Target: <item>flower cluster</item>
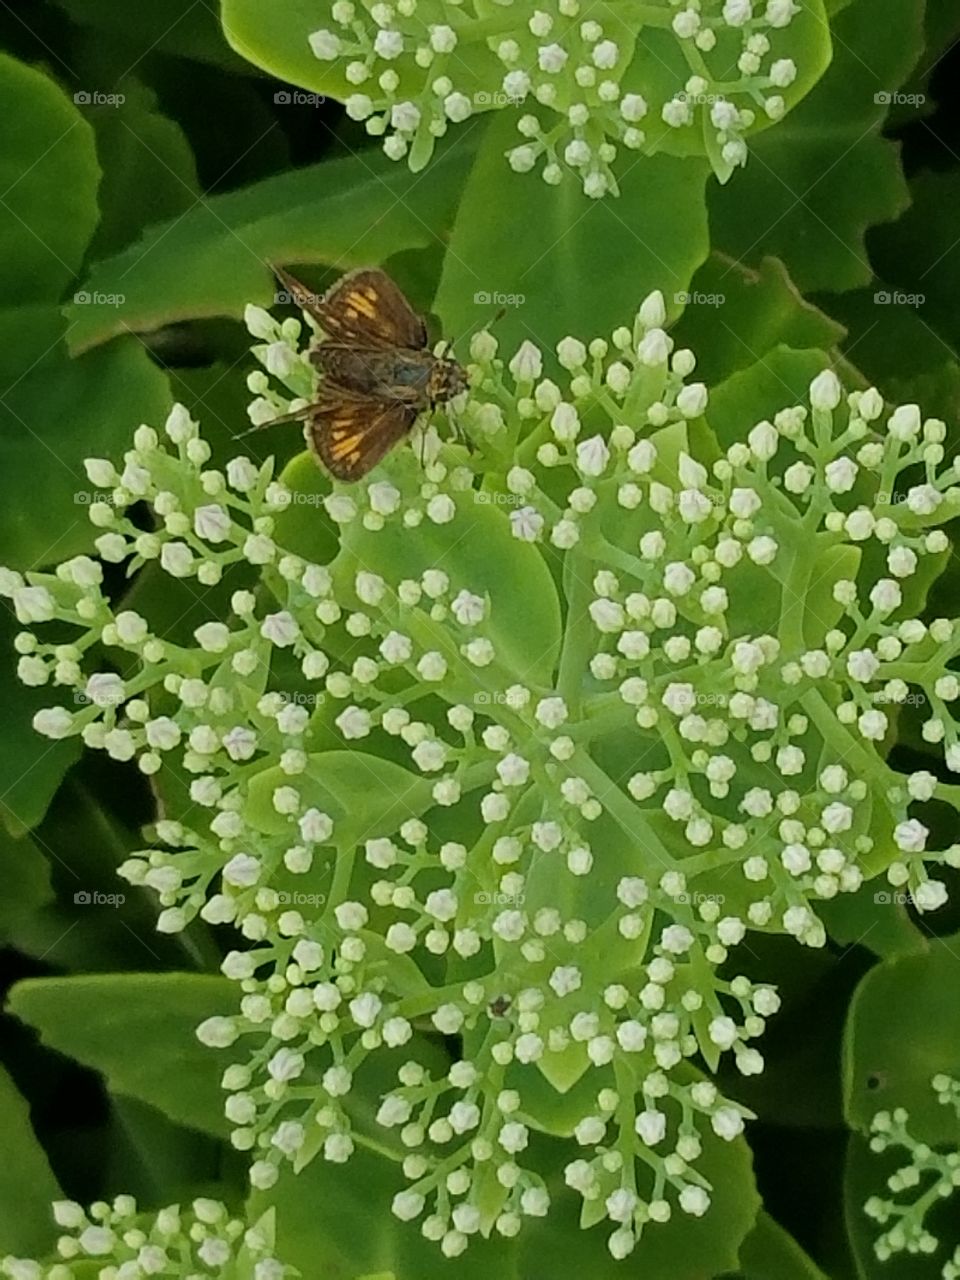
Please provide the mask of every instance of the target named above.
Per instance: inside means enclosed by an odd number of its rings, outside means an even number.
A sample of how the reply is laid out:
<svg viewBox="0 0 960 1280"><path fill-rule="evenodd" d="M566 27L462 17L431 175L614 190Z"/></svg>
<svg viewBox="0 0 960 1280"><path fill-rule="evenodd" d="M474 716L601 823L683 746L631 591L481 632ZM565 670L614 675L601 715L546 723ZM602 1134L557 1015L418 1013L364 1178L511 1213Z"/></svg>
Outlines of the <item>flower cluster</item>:
<svg viewBox="0 0 960 1280"><path fill-rule="evenodd" d="M550 1096L580 1099L565 1181L584 1197L584 1221L607 1220L613 1256L626 1257L652 1224L709 1210L711 1186L697 1164L707 1145L736 1139L748 1114L700 1073L727 1054L745 1076L763 1069L755 1043L780 1002L772 987L736 972L736 948L750 929L778 929L813 947L826 940L817 905L882 872L928 910L946 898L928 864L960 865L960 847L933 851L913 803L955 795L929 772L897 773L884 754L898 707L914 689L930 704L923 734L958 771L956 624L918 618L947 544L939 525L960 509L957 465L944 459L945 425L865 390L847 395L829 369L814 379L806 401L743 428L725 447L710 431L710 393L665 329L663 297L652 294L632 325L587 345L568 337L557 346L558 383L529 341L505 364L489 332L471 340L470 389L460 415L476 454L424 427L423 465L402 448L364 483L310 492L337 533L335 554L287 544L298 464L283 479L239 456L217 471L195 422L177 406L162 433L140 426L121 465L91 459L90 480L112 491L90 507L100 558L214 585L238 563L262 575L260 590L235 590L228 619L199 625L192 647L153 634L149 619L107 598L99 561L77 556L52 574L2 575L20 622L20 676L29 684L71 690L80 707L41 710L34 726L54 739L71 735L162 780L168 762L190 775L190 812L156 825L154 845L129 858L120 874L160 895L160 929L177 932L193 917L234 925L244 941L222 965L238 986L238 1004L199 1027L201 1041L232 1056L223 1076L234 1146L250 1154L250 1180L263 1192L316 1157L340 1163L361 1143L399 1162L409 1183L392 1208L455 1257L476 1233L514 1236L525 1217L546 1214L551 1197L527 1152L532 1132L571 1133L552 1113ZM248 309L260 370L249 377L255 424L301 405L315 387L298 323ZM358 1118L353 1091L377 1091L375 1123ZM45 644L33 627L56 621L61 639Z"/></svg>
<svg viewBox="0 0 960 1280"><path fill-rule="evenodd" d="M187 1210L174 1204L151 1215L142 1214L132 1196L120 1195L110 1204L98 1201L87 1210L71 1200L53 1203L54 1222L65 1232L57 1241L57 1262L44 1263L7 1256L0 1261L0 1275L13 1280L78 1280L80 1276L93 1280L143 1280L147 1277L181 1277L185 1280L220 1277L224 1280L241 1274L251 1280L287 1280L299 1274L273 1257L273 1216L270 1212L252 1226L232 1217L224 1204L210 1199L196 1199Z"/></svg>
<svg viewBox="0 0 960 1280"><path fill-rule="evenodd" d="M904 1108L878 1112L871 1123L870 1149L879 1154L894 1148L904 1148L910 1161L886 1179L891 1198L870 1197L864 1207L867 1216L887 1229L874 1242L875 1255L883 1262L900 1253L931 1255L936 1252L940 1242L925 1226L925 1220L937 1204L953 1195L960 1184L960 1153L955 1147L940 1153L914 1137L908 1129L909 1115ZM960 1082L940 1073L931 1081L938 1100L960 1117ZM942 1280L957 1280L960 1275L960 1249L959 1245L941 1269Z"/></svg>
<svg viewBox="0 0 960 1280"><path fill-rule="evenodd" d="M414 171L423 167L448 127L488 108L534 106L517 123L524 141L509 152L510 166L523 173L539 165L546 183L559 183L565 166L577 174L587 195L597 197L618 190L612 167L619 146L636 153L706 147L722 179L747 160L746 134L759 123L779 120L787 110L783 93L797 77L795 60L782 54L784 33L801 9L793 0L694 0L626 6L622 16L610 5L595 17L576 0L546 0L542 8L506 1L492 14L478 5L426 3L416 0L354 4L353 0L335 0L330 11L332 25L313 32L309 42L316 57L341 69L350 87L345 108L374 136L384 136L383 149L392 160L407 157Z"/></svg>

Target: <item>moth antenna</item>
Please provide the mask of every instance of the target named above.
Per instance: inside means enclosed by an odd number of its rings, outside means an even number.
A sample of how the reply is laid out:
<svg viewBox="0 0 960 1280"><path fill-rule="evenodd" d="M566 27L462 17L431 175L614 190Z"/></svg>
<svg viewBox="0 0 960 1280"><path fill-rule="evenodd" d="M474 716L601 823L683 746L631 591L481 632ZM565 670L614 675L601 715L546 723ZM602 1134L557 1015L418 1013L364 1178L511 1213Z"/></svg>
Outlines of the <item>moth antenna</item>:
<svg viewBox="0 0 960 1280"><path fill-rule="evenodd" d="M242 439L272 426L303 420L311 406L304 406L300 410L282 415L252 426L246 430L234 435L233 439Z"/></svg>

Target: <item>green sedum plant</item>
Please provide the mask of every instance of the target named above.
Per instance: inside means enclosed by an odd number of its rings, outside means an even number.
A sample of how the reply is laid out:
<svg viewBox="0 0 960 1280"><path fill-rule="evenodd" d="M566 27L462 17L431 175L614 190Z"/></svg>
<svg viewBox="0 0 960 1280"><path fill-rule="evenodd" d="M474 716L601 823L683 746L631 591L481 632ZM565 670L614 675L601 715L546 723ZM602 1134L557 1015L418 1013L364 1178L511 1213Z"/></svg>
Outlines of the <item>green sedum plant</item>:
<svg viewBox="0 0 960 1280"><path fill-rule="evenodd" d="M385 154L419 172L430 160L437 139L476 114L491 110L520 108L516 127L522 139L506 153L510 166L519 173L539 169L545 182L555 186L570 169L590 198L619 193L614 163L621 148L640 157L658 153L708 155L722 182L747 161L747 136L779 120L815 83L830 60L828 17L820 0L799 5L790 0L731 0L583 6L576 0L558 0L539 7L527 4L423 0L368 4L337 0L316 10L327 22L303 36L319 66L297 61L292 77L344 101L348 115L382 140ZM303 25L303 10L290 14L283 32L255 23L244 2L226 8L226 32L244 55L276 67L281 45L290 40L289 23Z"/></svg>
<svg viewBox="0 0 960 1280"><path fill-rule="evenodd" d="M54 1220L63 1233L56 1244L60 1261L47 1266L28 1259L7 1257L0 1261L0 1274L13 1280L72 1280L79 1276L92 1276L88 1264L94 1260L100 1280L140 1280L148 1276L230 1277L239 1280L280 1280L298 1274L273 1257L273 1216L269 1214L251 1226L231 1215L224 1204L208 1198L196 1199L186 1211L178 1205L167 1206L154 1215L145 1216L132 1196L120 1195L110 1204L103 1202L92 1205L88 1211L73 1201L59 1201L53 1205Z"/></svg>
<svg viewBox="0 0 960 1280"><path fill-rule="evenodd" d="M865 1203L864 1210L871 1219L886 1228L873 1244L877 1258L884 1262L900 1253L931 1255L937 1251L940 1242L924 1223L936 1204L952 1196L960 1184L960 1153L953 1147L941 1153L915 1137L910 1131L908 1110L899 1106L892 1111L877 1111L871 1126L870 1151L879 1154L901 1147L909 1161L888 1178L886 1184L891 1196L886 1199L874 1195ZM960 1116L960 1084L947 1075L939 1074L930 1082L939 1102ZM956 1280L960 1273L960 1250L959 1246L941 1266L942 1280Z"/></svg>
<svg viewBox="0 0 960 1280"><path fill-rule="evenodd" d="M753 932L781 933L811 948L825 944L824 906L882 875L927 912L946 901L938 866L960 866L960 846L937 848L911 806L935 798L956 807L958 790L925 770L902 773L885 758L900 706L919 690L930 704L922 735L957 772L957 625L919 620L928 591L947 561L943 525L960 507L956 460L945 457L945 424L863 388L847 392L830 367L758 422L749 380L727 385L720 408L665 328L664 298L651 294L632 323L588 344L567 336L551 358L527 341L506 360L488 331L470 340L469 391L450 411L470 448L429 422L364 483L331 486L305 455L281 475L241 454L216 470L197 423L177 405L160 431L140 425L123 460L88 459L99 560L79 555L48 573L3 572L2 584L23 629L16 638L21 681L52 693L33 726L52 741L75 737L152 778L163 814L120 875L158 894L160 931L177 935L197 916L237 933L223 968L237 999L197 1028L201 1042L221 1055L232 1146L247 1155L256 1213L275 1208L282 1261L285 1196L311 1163L339 1168L363 1152L403 1173L392 1214L453 1258L482 1236L510 1242L572 1190L586 1229L601 1223L612 1258L640 1257L673 1222L703 1220L704 1269L723 1269L735 1227L712 1204L743 1177L736 1153L749 1112L713 1079L724 1060L745 1078L764 1069L757 1043L780 1001L772 983L743 975L736 948ZM225 619L197 626L190 645L159 638L135 609L113 607L101 561L133 572L148 563L204 592L241 573ZM249 377L254 425L303 406L316 391L302 322L247 309L260 369ZM736 1212L749 1229L751 1194L742 1189Z"/></svg>

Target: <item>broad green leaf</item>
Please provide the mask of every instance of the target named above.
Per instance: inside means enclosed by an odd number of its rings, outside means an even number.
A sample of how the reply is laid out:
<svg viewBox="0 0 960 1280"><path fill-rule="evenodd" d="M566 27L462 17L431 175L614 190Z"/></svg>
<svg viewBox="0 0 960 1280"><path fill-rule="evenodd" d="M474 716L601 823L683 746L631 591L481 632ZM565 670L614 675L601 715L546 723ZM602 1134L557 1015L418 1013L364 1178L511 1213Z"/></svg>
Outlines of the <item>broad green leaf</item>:
<svg viewBox="0 0 960 1280"><path fill-rule="evenodd" d="M224 34L231 47L250 63L283 80L343 101L357 89L345 77L345 59L322 61L315 57L309 43L309 35L324 25L325 11L312 0L275 0L266 10L254 0L220 0ZM463 32L457 47L454 65L455 87L472 99L481 111L484 97L490 100L489 88L502 80L502 66L480 38L471 38ZM416 66L412 52L395 60L393 65L405 84L425 82L425 72ZM444 8L435 0L429 0L418 8L417 19L428 22L444 20ZM472 128L468 122L463 130Z"/></svg>
<svg viewBox="0 0 960 1280"><path fill-rule="evenodd" d="M28 1256L41 1256L53 1248L57 1233L50 1206L52 1201L60 1198L61 1192L46 1155L32 1129L28 1105L5 1070L0 1066L0 1149L4 1152L0 1165L0 1255L10 1253Z"/></svg>
<svg viewBox="0 0 960 1280"><path fill-rule="evenodd" d="M846 947L857 945L863 946L881 959L889 959L927 949L928 941L912 922L903 903L899 901L884 880L867 881L855 894L842 894L832 900L818 904L818 913L824 921L830 938Z"/></svg>
<svg viewBox="0 0 960 1280"><path fill-rule="evenodd" d="M246 1194L248 1184L244 1158L229 1149L225 1142L173 1122L155 1108L132 1098L117 1095L112 1097L109 1121L105 1133L109 1162L106 1174L110 1185L121 1187L144 1204L156 1205L188 1201L197 1196L209 1196L237 1204Z"/></svg>
<svg viewBox="0 0 960 1280"><path fill-rule="evenodd" d="M767 254L781 258L799 288L805 293L815 289L838 291L859 287L873 277L864 242L867 228L897 218L909 200L895 143L880 137L892 93L909 76L923 45L923 0L857 0L834 19L834 61L820 81L787 119L753 141L746 169L725 186L711 190L710 207L714 246L752 264Z"/></svg>
<svg viewBox="0 0 960 1280"><path fill-rule="evenodd" d="M43 1043L103 1073L111 1089L151 1105L176 1122L222 1138L230 1131L223 1114L223 1097L219 1081L224 1066L215 1051L202 1045L195 1036L195 1027L208 1017L231 1012L236 1003L234 984L218 976L185 973L119 974L26 980L17 984L10 993L9 1010L39 1032Z"/></svg>
<svg viewBox="0 0 960 1280"><path fill-rule="evenodd" d="M81 359L71 359L61 341L25 368L4 395L0 409L0 534L5 563L16 568L36 568L91 549L98 531L88 522L88 506L95 496L82 464L86 456L120 456L140 421L161 421L170 406L166 379L136 339L128 337ZM37 476L39 466L43 473L42 501L38 501ZM79 310L114 312L117 308L93 305Z"/></svg>
<svg viewBox="0 0 960 1280"><path fill-rule="evenodd" d="M248 301L270 306L276 294L268 264L322 263L339 269L379 262L404 249L434 246L449 225L469 161L470 147L447 148L435 163L429 180L422 182L381 156L358 155L280 174L231 193L205 198L175 220L157 224L119 254L95 264L82 289L90 296L123 294L123 304L113 308L69 307L71 347L78 352L128 330L144 332L187 319L223 316L240 318Z"/></svg>
<svg viewBox="0 0 960 1280"><path fill-rule="evenodd" d="M158 110L155 95L131 75L120 80L117 91L124 99L121 103L82 106L81 111L95 129L98 160L104 173L99 192L101 220L90 246L91 256L99 258L123 248L149 224L175 218L195 203L199 190L192 150L180 125Z"/></svg>
<svg viewBox="0 0 960 1280"><path fill-rule="evenodd" d="M453 495L457 513L449 525L438 525L427 519L411 530L394 521L379 532L366 531L355 521L344 532L342 550L331 568L339 585L337 597L341 602L353 600L356 572L368 570L381 574L393 585L405 578L419 579L426 569L440 566L449 577L453 594L464 588L489 601L483 632L495 645L497 669L508 671L516 681L550 690L561 641L560 605L553 579L539 550L533 544L521 542L513 536L508 515L502 507L477 500L482 496L471 490ZM467 683L465 697L483 688L482 673L473 674L461 660ZM392 468L419 465L413 457L388 459L382 470L388 475ZM447 645L452 645L452 633L430 628L423 638L447 636ZM411 621L411 633L417 638L416 622Z"/></svg>
<svg viewBox="0 0 960 1280"><path fill-rule="evenodd" d="M29 836L15 840L4 828L0 827L0 884L4 888L0 900L0 936L4 935L21 917L50 901L53 897L50 880L50 868L39 847Z"/></svg>
<svg viewBox="0 0 960 1280"><path fill-rule="evenodd" d="M500 1239L484 1240L473 1236L469 1249L453 1262L444 1259L437 1244L425 1241L416 1223L401 1223L389 1210L394 1194L409 1185L397 1164L360 1146L343 1166L316 1159L297 1175L285 1168L275 1186L269 1192L254 1192L247 1205L254 1216L275 1205L277 1212L277 1256L299 1269L304 1277L324 1276L324 1280L351 1280L370 1272L391 1274L398 1280L442 1280L447 1276L461 1280L528 1280L530 1272L517 1270L517 1244Z"/></svg>
<svg viewBox="0 0 960 1280"><path fill-rule="evenodd" d="M37 710L60 700L51 696L50 690L29 688L17 678L13 641L19 627L7 608L0 610L0 698L4 711L0 731L0 815L5 826L14 836L22 835L40 822L66 771L79 754L79 745L76 739L54 742L39 736L32 727L32 719Z"/></svg>
<svg viewBox="0 0 960 1280"><path fill-rule="evenodd" d="M741 1137L728 1145L708 1131L702 1132L703 1154L696 1167L712 1185L710 1208L702 1218L694 1218L675 1209L668 1224L650 1224L629 1260L616 1262L606 1248L606 1237L613 1230L610 1223L584 1231L578 1224L581 1198L561 1185L550 1187L553 1203L549 1217L528 1222L519 1236L520 1272L525 1280L545 1280L549 1277L588 1276L592 1280L697 1280L737 1269L739 1247L754 1224L760 1204L753 1177L749 1147ZM563 1163L581 1153L579 1148L568 1145Z"/></svg>
<svg viewBox="0 0 960 1280"><path fill-rule="evenodd" d="M5 55L0 55L0 116L6 123L4 146L0 158L0 189L4 193L0 211L0 292L7 305L58 300L75 275L98 220L96 195L99 173L92 129L52 78Z"/></svg>
<svg viewBox="0 0 960 1280"><path fill-rule="evenodd" d="M671 334L679 347L690 347L697 356L697 376L711 386L754 364L776 346L829 351L842 341L845 331L843 326L801 296L782 263L777 258L764 258L755 270L715 250L691 278L683 313Z"/></svg>
<svg viewBox="0 0 960 1280"><path fill-rule="evenodd" d="M960 350L960 325L957 318L955 302L960 273L960 249L957 244L956 221L951 215L960 196L960 179L954 170L941 172L923 171L910 183L911 206L894 225L877 229L872 245L877 272L892 289L915 300L913 316L923 326L928 351L917 353L925 366L931 357L943 359ZM948 345L942 347L937 341L936 334Z"/></svg>
<svg viewBox="0 0 960 1280"><path fill-rule="evenodd" d="M891 403L919 403L925 415L943 417L952 432L960 403L960 367L956 353L939 329L939 318L946 313L942 310L928 311L925 280L910 292L879 279L866 288L839 295L823 296L819 300L849 332L843 345L864 375ZM894 253L893 262L903 262L902 255L914 251L906 240ZM907 279L916 268L903 265L901 279ZM897 234L900 223L886 230Z"/></svg>
<svg viewBox="0 0 960 1280"><path fill-rule="evenodd" d="M804 599L803 635L808 648L813 649L821 647L827 634L839 621L843 614L843 606L834 599L834 585L840 580L856 580L862 557L861 549L844 544L832 546L824 546L817 555L815 572L811 578Z"/></svg>
<svg viewBox="0 0 960 1280"><path fill-rule="evenodd" d="M156 0L133 11L126 0L54 0L73 22L90 28L102 38L125 45L130 54L127 65L136 57L138 62L154 50L224 67L234 71L248 69L232 52L223 37L215 4L202 0Z"/></svg>
<svg viewBox="0 0 960 1280"><path fill-rule="evenodd" d="M956 938L931 940L928 953L900 956L877 966L864 977L851 1004L843 1045L845 1113L850 1126L865 1134L876 1111L902 1106L910 1112L912 1132L923 1142L960 1142L960 1124L951 1109L938 1104L930 1080L939 1072L957 1072L957 1044L960 1037L960 958Z"/></svg>
<svg viewBox="0 0 960 1280"><path fill-rule="evenodd" d="M684 88L692 67L684 48L670 29L655 23L641 27L636 42L636 56L620 82L622 90L641 93L649 105L644 121L647 147L678 156L708 155L718 181L724 184L741 171L722 159L716 128L709 121L712 99L692 106L691 125L680 130L665 124L662 114L664 106ZM805 97L829 67L832 53L831 29L824 0L807 0L797 11L787 28L768 29L771 61L791 58L797 69L796 78L782 93L787 115ZM712 50L700 56L704 78L727 82L742 48L740 33L719 27L714 30L718 38ZM751 149L758 135L769 129L779 129L783 122L772 123L763 111L756 111L756 119L745 134ZM613 24L621 26L626 16L613 4L609 10ZM641 170L635 169L632 177L636 179Z"/></svg>
<svg viewBox="0 0 960 1280"><path fill-rule="evenodd" d="M795 350L779 345L768 352L763 359L734 374L712 390L706 416L722 448L744 439L755 424L765 419L771 419L781 409L801 402L807 397L810 381L830 364L829 357L820 350Z"/></svg>
<svg viewBox="0 0 960 1280"><path fill-rule="evenodd" d="M507 167L502 153L516 141L516 123L510 112L499 112L489 123L458 208L435 305L446 332L455 336L483 326L502 303L507 309L495 332L507 352L527 337L548 352L561 337L607 335L614 327L630 322L644 296L654 289L663 290L671 315L680 310L675 295L688 289L692 276L708 252L704 189L709 171L703 161L662 156L639 160L623 183L620 199L591 200L571 181L552 189L532 174L517 174Z"/></svg>
<svg viewBox="0 0 960 1280"><path fill-rule="evenodd" d="M856 1267L856 1280L939 1280L941 1263L949 1253L942 1249L938 1258L904 1252L882 1261L874 1252L874 1242L885 1228L864 1214L864 1205L871 1196L890 1197L886 1179L906 1163L906 1152L896 1148L880 1156L870 1151L867 1141L857 1133L850 1134L843 1174L843 1212L847 1237ZM956 1239L956 1202L951 1198L934 1209L926 1224L952 1252ZM913 1200L918 1193L908 1193Z"/></svg>
<svg viewBox="0 0 960 1280"><path fill-rule="evenodd" d="M755 1226L743 1242L740 1253L740 1274L744 1280L771 1280L772 1276L779 1280L829 1280L790 1234L762 1209Z"/></svg>

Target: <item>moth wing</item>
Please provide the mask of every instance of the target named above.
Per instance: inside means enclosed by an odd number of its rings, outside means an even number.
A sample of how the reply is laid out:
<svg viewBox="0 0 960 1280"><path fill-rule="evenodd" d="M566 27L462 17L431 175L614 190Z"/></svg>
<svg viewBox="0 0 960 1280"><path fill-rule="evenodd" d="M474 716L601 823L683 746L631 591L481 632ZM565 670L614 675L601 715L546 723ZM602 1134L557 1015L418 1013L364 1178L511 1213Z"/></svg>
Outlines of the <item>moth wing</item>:
<svg viewBox="0 0 960 1280"><path fill-rule="evenodd" d="M336 478L347 482L360 479L376 466L392 447L407 435L415 423L418 412L416 406L406 402L352 394L328 383L320 400L306 411L304 433L308 445L330 473Z"/></svg>
<svg viewBox="0 0 960 1280"><path fill-rule="evenodd" d="M361 268L347 273L329 289L320 302L318 319L328 339L358 346L424 349L427 345L428 337L424 321L413 309L398 286L381 269Z"/></svg>

